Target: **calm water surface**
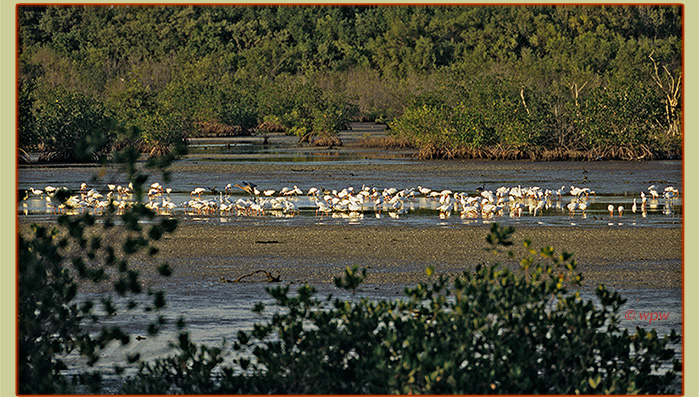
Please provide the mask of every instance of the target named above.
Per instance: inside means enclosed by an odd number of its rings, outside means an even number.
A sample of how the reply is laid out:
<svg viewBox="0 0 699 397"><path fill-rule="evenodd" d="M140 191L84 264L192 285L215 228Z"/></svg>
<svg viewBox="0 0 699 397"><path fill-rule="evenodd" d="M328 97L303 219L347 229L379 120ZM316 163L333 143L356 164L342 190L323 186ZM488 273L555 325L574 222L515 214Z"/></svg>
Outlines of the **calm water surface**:
<svg viewBox="0 0 699 397"><path fill-rule="evenodd" d="M433 161L419 161L407 156L411 153L349 148L336 151L328 149L299 148L288 143L275 145L244 144L243 148L214 144L197 149L171 167L171 181L165 182L160 175L152 175L148 183L157 182L172 190L166 198L177 206L166 213L187 222L217 222L226 223L266 221L275 220L286 224L331 223L385 224L390 222L426 226L443 226L480 223L495 220L502 223L517 225L597 226L628 225L643 227L680 227L682 222L683 198L649 200L643 211L641 205L641 191L649 195L649 187L654 186L661 194L665 187L672 186L682 192L682 161L630 162ZM315 202L308 196L288 196L300 212L266 211L264 216L239 216L244 214L214 212L208 214L186 211L185 203L192 199L191 192L198 187L206 189L201 199L219 201L227 185L242 184L242 180L255 183L260 191L297 187L305 193L312 188L340 191L349 187L358 193L364 186L381 192L386 188L416 189L420 186L439 191L446 189L479 197L479 188L494 191L501 187L539 187L541 191L563 190L564 196L552 198L546 207L534 213L527 207L520 216L512 216L507 209L499 216L491 218L461 216L460 211L440 215L438 201L417 195L415 199L406 201L402 211L390 211L386 206L379 214L368 201L362 210L354 213L336 211L328 216L317 216ZM64 186L77 192L83 182L105 195L109 184L126 185L125 176L112 167L69 166L28 166L19 169L19 189L43 189L47 186ZM43 220L53 218L44 198L31 195L18 206L19 215L26 220ZM566 207L572 199L569 193L571 186L590 188L595 193L585 199L589 208L583 213L580 209L571 214ZM234 187L226 193L225 199L231 202L251 198L241 189ZM615 209L614 216L610 216L606 208L611 204ZM619 218L617 210L620 205L624 208L623 216ZM636 213L632 212L634 198L638 204ZM153 199L160 205L164 196Z"/></svg>
<svg viewBox="0 0 699 397"><path fill-rule="evenodd" d="M612 227L619 226L682 228L682 161L626 162L419 161L412 158L410 152L397 152L349 147L338 149L297 148L288 138L277 137L264 146L258 138L227 140L200 140L193 142L189 155L173 164L171 181L166 182L154 174L148 183L158 182L171 189L170 200L178 206L167 214L186 222L211 222L227 224L274 222L285 224L321 224L414 225L422 227L452 227L496 221L513 225L550 225L562 227ZM495 190L502 186L539 187L543 190L586 186L596 192L587 198L588 210L571 214L565 207L572 200L569 194L551 201L550 206L533 214L525 209L521 216L512 216L507 212L488 219L463 217L459 211L441 215L435 200L422 197L407 201L403 211L376 211L370 205L354 214L343 212L322 216L317 215L315 203L307 196L288 197L300 211L296 214L269 211L262 215L212 213L201 214L182 208L182 203L191 199L190 192L197 187L208 188L203 198L218 200L221 194L213 194L209 187L221 192L227 184L235 184L244 181L252 181L262 190L296 186L305 192L312 187L340 190L351 186L358 192L364 185L381 190L391 187L399 189L426 187L436 190L448 189L477 197L480 188ZM255 302L269 300L264 290L267 284L253 283L226 284L213 282L203 282L184 288L174 287L168 290L168 317L175 318L185 315L194 340L212 345L234 339L238 329L249 329L259 318L250 311ZM84 181L105 195L107 184L126 184L124 175L115 169L73 165L49 166L32 165L19 168L18 189L64 186L77 192ZM682 328L682 290L621 290L628 301L622 311L670 313L666 320L648 324L637 317L622 321L623 326L633 329L636 325L655 328L662 334ZM106 371L128 351L140 351L147 360L170 351L167 343L175 332L166 332L160 336L137 342L127 349L116 349L99 365ZM47 208L45 198L30 195L28 199L20 201L17 208L20 221L25 222L52 220L57 217ZM679 189L681 197L670 200L661 199L649 201L645 211L640 210L640 192L647 193L652 184L661 192L667 185ZM366 286L364 295L379 299L393 299L400 295L402 287ZM118 323L136 334L142 332L148 320L141 315ZM609 204L625 207L623 215L610 216L606 209ZM228 199L249 198L242 190L235 188ZM321 294L338 292L333 286L318 286ZM639 208L635 214L631 210L634 197ZM73 365L80 369L81 359L75 358Z"/></svg>

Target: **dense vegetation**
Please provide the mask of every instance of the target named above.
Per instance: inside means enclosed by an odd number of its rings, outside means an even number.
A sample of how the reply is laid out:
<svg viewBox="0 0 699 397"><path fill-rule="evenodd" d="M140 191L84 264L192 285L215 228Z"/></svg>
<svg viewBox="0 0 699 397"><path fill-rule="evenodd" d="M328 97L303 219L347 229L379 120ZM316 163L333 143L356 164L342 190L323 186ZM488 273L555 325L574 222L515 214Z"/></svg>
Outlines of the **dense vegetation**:
<svg viewBox="0 0 699 397"><path fill-rule="evenodd" d="M395 135L420 148L423 157L479 156L487 157L654 158L680 155L682 138L682 6L542 6L398 7L394 6L288 7L225 7L19 6L19 143L21 150L40 150L50 159L81 159L79 152L62 144L87 139L87 130L98 131L105 116L143 129L135 143L104 135L101 146L133 144L154 154L166 151L171 144L198 134L230 135L281 129L306 141L332 137L351 120L389 121ZM65 100L75 101L67 112Z"/></svg>
<svg viewBox="0 0 699 397"><path fill-rule="evenodd" d="M146 329L139 330L144 334L155 335L169 322L160 311L165 305L164 291L145 289L130 260L135 254L144 253L152 260L158 252L157 241L165 235L174 232L178 221L170 218L160 218L144 204L144 185L148 177L143 168L135 166L140 154L133 146L109 155L110 160L123 168L131 183L135 204L119 215L113 200L99 220L94 215L86 214L78 216L60 215L55 226L33 224L25 233L18 233L18 299L17 303L18 335L17 346L18 394L75 394L77 386L94 394L102 389L101 374L87 369L69 378L64 371L81 356L85 367L91 367L99 361L110 344L128 345L133 337L119 327L108 324L109 320L137 315L151 320ZM149 169L162 171L164 180L170 175L164 170L177 155L184 153L185 147L177 147L171 154L151 159L144 165ZM88 284L105 286L94 300L78 296ZM54 199L68 206L72 192L66 188L59 188L54 194ZM84 155L106 161L101 148L85 148ZM160 275L168 276L172 273L169 264L161 263L155 267ZM124 363L116 371L139 360L139 355L125 356ZM133 135L136 131L128 132L115 128L112 132L122 135Z"/></svg>
<svg viewBox="0 0 699 397"><path fill-rule="evenodd" d="M632 333L620 328L619 310L626 299L600 285L595 290L597 303L583 299L573 290L580 287L582 278L570 253L556 253L551 246L535 251L525 239L525 255L518 263L483 265L454 278L433 277L434 268L427 268L430 281L406 289L404 298L387 300L316 298L313 286L303 285L292 291L289 286L268 288L278 307L249 331L238 331L232 364L222 348L195 344L184 329L179 334L176 354L140 364L137 372L124 377L119 391L128 394L580 394L655 394L676 391L676 374L682 367L672 348L681 338L674 332L661 338L655 331L638 328ZM157 311L166 305L163 292L147 292L154 297L151 305L139 306L134 298L143 291L137 273L131 269L126 258L138 250L157 251L152 243L176 226L167 220L152 225L148 231L138 229L138 219L152 216L144 206L136 206L121 216L130 234L122 246L105 244L93 231L115 227L107 221L100 227L90 215L61 219L56 230L34 227L32 236L20 238L20 298L19 393L71 393L88 387L91 392L117 391L101 389L100 374L87 371L78 376L64 376L65 355L75 350L87 357L90 366L100 360L100 352L110 343L129 344L130 336L116 327L102 326L104 318L137 310L155 311L155 318L147 332L154 333L170 322ZM79 282L112 282L114 291L131 301L124 309L105 293L99 306L91 301L79 303L75 296ZM512 229L493 224L487 237L494 254L511 245ZM356 292L368 274L355 266L334 280L337 287ZM117 373L139 361L139 356L129 356ZM165 263L158 268L164 276L171 272ZM254 310L261 313L267 310L261 302Z"/></svg>
<svg viewBox="0 0 699 397"><path fill-rule="evenodd" d="M267 289L282 310L274 310L270 321L256 325L251 332L240 331L232 348L243 352L232 367L222 365L223 356L220 349L196 347L184 334L180 339L180 354L142 365L138 375L130 378L124 388L125 393L299 394L652 394L669 392L680 366L670 345L680 340L675 331L661 339L655 332L637 328L633 334L620 329L619 309L626 299L600 285L595 290L598 304L582 299L567 288L578 288L583 280L570 253L557 254L551 246L535 251L525 239L526 254L517 266L482 265L450 280L444 276L432 278L434 268L426 269L431 281L406 289L403 299L387 300L316 298L313 286L300 286L293 294L288 286ZM494 252L511 245L510 237L514 230L493 224L486 239ZM356 265L334 280L336 286L355 291L366 277L366 267L360 271ZM262 312L266 309L260 303L255 310Z"/></svg>

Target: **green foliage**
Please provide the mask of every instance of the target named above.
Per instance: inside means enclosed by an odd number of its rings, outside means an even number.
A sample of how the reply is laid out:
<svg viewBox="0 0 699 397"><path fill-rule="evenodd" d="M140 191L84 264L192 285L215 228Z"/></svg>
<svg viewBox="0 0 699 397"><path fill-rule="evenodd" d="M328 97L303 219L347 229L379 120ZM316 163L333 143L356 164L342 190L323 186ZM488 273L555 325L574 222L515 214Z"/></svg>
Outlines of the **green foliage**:
<svg viewBox="0 0 699 397"><path fill-rule="evenodd" d="M95 394L100 391L100 374L86 371L71 379L60 372L66 369L70 354L76 353L83 357L87 366L91 367L99 361L106 347L113 343L130 344L130 336L117 327L106 325L105 318L120 315L145 315L158 312L165 306L164 293L157 291L148 291L153 304L139 307L134 298L143 291L138 272L129 265L128 258L140 252L153 252L156 248L154 244L166 233L171 233L175 230L177 222L171 219L154 219L154 215L140 200L147 175L135 169L133 153L122 152L114 156L115 162L124 161L126 174L132 183L139 202L119 216L125 227L115 227L115 206L111 203L106 214L98 221L94 216L87 214L76 216L61 215L55 227L32 225L27 234L19 233L18 238L18 383L20 394L67 394L86 389ZM97 284L106 290L98 302L78 298L79 285ZM148 327L149 333L157 333L165 320L157 317ZM61 188L54 197L64 203L72 192ZM160 274L166 276L172 273L167 263L158 267ZM146 232L140 225L141 220L151 220ZM168 161L164 159L152 165L164 167ZM131 357L129 361L137 361L138 357Z"/></svg>
<svg viewBox="0 0 699 397"><path fill-rule="evenodd" d="M611 84L589 88L575 84L568 90L556 93L553 87L545 91L515 76L513 71L471 77L462 82L461 71L442 75L438 88L415 97L412 103L390 124L394 133L422 147L430 145L445 148L483 149L497 145L528 150L555 150L562 147L571 150L588 151L600 148L628 148L635 153L634 157L644 157L645 153L666 151L670 156L677 152L679 140L669 136L662 93L650 85L636 83L619 86ZM574 89L585 94L575 98Z"/></svg>
<svg viewBox="0 0 699 397"><path fill-rule="evenodd" d="M266 120L274 120L282 125L288 133L298 136L302 141L307 140L316 135L332 136L342 129L347 127L348 123L356 114L356 107L350 104L349 100L342 95L328 90L323 90L315 83L307 80L290 76L279 76L273 84L266 84L260 93L258 100L260 112Z"/></svg>
<svg viewBox="0 0 699 397"><path fill-rule="evenodd" d="M35 117L32 109L35 98L33 96L33 90L28 85L32 83L26 83L20 82L18 102L18 130L17 134L18 140L18 146L24 150L36 150L41 141L35 127Z"/></svg>
<svg viewBox="0 0 699 397"><path fill-rule="evenodd" d="M159 151L197 132L228 131L247 133L262 122L274 119L288 131L308 140L316 135L332 135L353 119L389 121L395 118L415 143L428 142L454 148L482 149L495 145L526 150L588 150L602 146L633 148L643 144L659 156L680 153L681 139L673 126L681 124L681 103L666 110L659 87L653 82L649 53L679 83L682 66L682 8L678 6L432 6L242 7L155 6L149 7L19 6L19 24L22 136L20 140L25 149L51 140L37 133L26 110L30 101L47 102L45 95L60 86L105 105L117 119L142 127L141 149ZM430 119L445 117L430 133L416 119L426 104ZM445 99L439 106L424 101L426 95Z"/></svg>
<svg viewBox="0 0 699 397"><path fill-rule="evenodd" d="M437 106L423 105L422 107L406 109L403 115L389 124L394 135L408 138L419 146L431 145L441 147L453 147L461 145L468 147L479 147L497 142L497 137L491 122L477 109L459 104L452 108L442 105Z"/></svg>
<svg viewBox="0 0 699 397"><path fill-rule="evenodd" d="M205 346L198 346L190 341L188 333L183 332L178 337L177 346L180 351L179 355L166 358L157 362L152 366L142 363L140 369L144 375L132 380L123 387L121 392L125 394L207 394L211 390L216 389L216 382L213 373L223 360L220 348L209 348Z"/></svg>
<svg viewBox="0 0 699 397"><path fill-rule="evenodd" d="M288 286L267 289L281 310L274 309L268 323L255 325L252 331L239 331L237 341L233 345L235 366L223 366L220 350L193 347L185 335L180 337L180 354L142 366L139 373L127 381L124 391L130 393L274 394L279 393L306 394L605 394L667 393L680 366L672 348L681 338L674 332L660 339L655 332L637 328L633 334L619 327L619 311L626 299L600 285L595 290L596 302L583 300L574 290L581 286L582 277L570 253L556 253L552 246L535 250L525 241L525 253L516 271L500 264L481 265L451 280L442 275L435 279L433 268L427 268L430 281L405 289L405 298L396 300L342 299L316 299L314 287L301 286L292 294ZM511 236L514 230L493 224L487 239L493 251L512 246ZM365 276L355 267L346 269L343 277L334 279L336 286L354 291ZM263 312L266 308L259 304L254 311Z"/></svg>
<svg viewBox="0 0 699 397"><path fill-rule="evenodd" d="M257 111L254 85L232 76L227 72L221 72L226 70L226 58L213 56L204 58L197 62L183 65L183 69L167 84L160 95L162 103L167 104L167 108L186 114L188 118L199 124L215 124L239 128L242 132L247 132L257 125Z"/></svg>
<svg viewBox="0 0 699 397"><path fill-rule="evenodd" d="M108 105L112 113L118 115L120 123L132 128L139 126L140 132L135 141L142 143L141 148L150 151L151 155L160 155L168 153L171 147L181 143L192 134L193 127L191 119L182 108L178 108L172 103L167 101L166 97L153 91L152 87L144 82L145 78L138 74L134 74L115 85L108 101Z"/></svg>
<svg viewBox="0 0 699 397"><path fill-rule="evenodd" d="M591 146L608 143L623 145L652 144L655 131L663 129L663 109L656 105L662 101L661 96L653 90L633 84L622 89L612 88L598 88L585 97L580 106L579 115L575 120L575 124L579 127L581 137L587 145Z"/></svg>
<svg viewBox="0 0 699 397"><path fill-rule="evenodd" d="M339 288L343 289L350 290L354 293L366 277L367 269L366 267L362 268L361 273L362 274L358 274L358 267L356 264L355 266L346 268L342 277L337 277L333 278L334 285Z"/></svg>
<svg viewBox="0 0 699 397"><path fill-rule="evenodd" d="M70 92L60 87L45 93L35 100L30 109L22 109L31 114L24 114L23 118L30 118L33 123L22 128L28 128L33 124L34 129L33 133L24 129L19 132L26 132L29 138L20 139L30 145L37 141L41 142L43 157L48 160L69 161L94 161L109 151L116 135L116 125L112 119L108 117L102 104L83 95L75 92ZM24 93L22 100L27 100Z"/></svg>

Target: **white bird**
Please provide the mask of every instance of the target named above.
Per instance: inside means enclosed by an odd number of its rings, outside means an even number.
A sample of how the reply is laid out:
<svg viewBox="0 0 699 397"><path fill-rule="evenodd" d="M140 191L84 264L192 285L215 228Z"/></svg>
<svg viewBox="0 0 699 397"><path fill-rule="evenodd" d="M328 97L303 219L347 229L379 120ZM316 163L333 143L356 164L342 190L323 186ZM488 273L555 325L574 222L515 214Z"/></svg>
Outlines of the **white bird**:
<svg viewBox="0 0 699 397"><path fill-rule="evenodd" d="M275 199L272 199L270 202L271 208L274 210L284 210L285 206L284 205L283 199L279 198Z"/></svg>
<svg viewBox="0 0 699 397"><path fill-rule="evenodd" d="M385 196L392 196L398 192L397 188L391 187L389 188L384 189L383 194Z"/></svg>
<svg viewBox="0 0 699 397"><path fill-rule="evenodd" d="M247 213L247 212L249 208L252 203L251 201L240 198L235 203L236 207L239 211Z"/></svg>
<svg viewBox="0 0 699 397"><path fill-rule="evenodd" d="M618 212L619 216L622 216L624 209L623 205L619 205L621 206L618 206Z"/></svg>
<svg viewBox="0 0 699 397"><path fill-rule="evenodd" d="M249 207L249 211L252 212L254 212L254 215L260 215L260 214L264 215L264 210L260 204L256 203L252 203Z"/></svg>
<svg viewBox="0 0 699 397"><path fill-rule="evenodd" d="M647 190L648 190L650 194L653 199L657 199L659 196L658 192L655 189L655 185L651 185Z"/></svg>
<svg viewBox="0 0 699 397"><path fill-rule="evenodd" d="M87 195L88 197L94 200L99 200L103 198L103 195L96 191L97 190L92 189Z"/></svg>
<svg viewBox="0 0 699 397"><path fill-rule="evenodd" d="M432 191L432 189L421 187L423 186L418 186L417 188L420 193L424 195L429 195Z"/></svg>
<svg viewBox="0 0 699 397"><path fill-rule="evenodd" d="M633 199L632 212L635 213L637 212L637 207L636 198Z"/></svg>
<svg viewBox="0 0 699 397"><path fill-rule="evenodd" d="M679 196L679 190L673 187L674 186L669 186L664 189L665 193L665 196L668 198L674 198Z"/></svg>
<svg viewBox="0 0 699 397"><path fill-rule="evenodd" d="M481 208L483 215L489 215L495 212L497 208L497 206L496 205L489 202L487 202L483 204Z"/></svg>
<svg viewBox="0 0 699 397"><path fill-rule="evenodd" d="M451 212L454 208L454 203L450 201L447 201L438 208L441 213L447 213Z"/></svg>
<svg viewBox="0 0 699 397"><path fill-rule="evenodd" d="M441 195L439 200L440 204L448 204L452 203L452 199L453 200L451 195Z"/></svg>
<svg viewBox="0 0 699 397"><path fill-rule="evenodd" d="M219 209L220 213L225 214L231 213L230 212L233 207L233 205L225 203L221 203L219 206Z"/></svg>
<svg viewBox="0 0 699 397"><path fill-rule="evenodd" d="M348 210L354 212L359 212L363 210L361 203L358 202L360 201L354 200L350 200L348 204Z"/></svg>
<svg viewBox="0 0 699 397"><path fill-rule="evenodd" d="M315 203L317 207L316 214L317 216L318 212L324 213L326 214L331 212L332 208L324 201L319 200L315 200Z"/></svg>
<svg viewBox="0 0 699 397"><path fill-rule="evenodd" d="M287 201L284 201L284 212L287 213L295 214L299 214L299 211L296 205L291 201Z"/></svg>
<svg viewBox="0 0 699 397"><path fill-rule="evenodd" d="M201 187L197 187L199 188L195 188L190 194L190 196L197 195L199 198L206 190L206 189Z"/></svg>
<svg viewBox="0 0 699 397"><path fill-rule="evenodd" d="M525 207L525 204L521 203L515 203L512 207L510 211L510 216L512 217L516 217L514 216L520 217L522 214ZM464 207L464 212L470 212L466 210L475 207Z"/></svg>
<svg viewBox="0 0 699 397"><path fill-rule="evenodd" d="M95 206L95 210L100 212L101 213L108 207L109 203L108 199L103 201L98 201Z"/></svg>
<svg viewBox="0 0 699 397"><path fill-rule="evenodd" d="M496 201L494 196L492 192L488 190L484 190L481 192L481 196L485 198L488 202L492 203Z"/></svg>
<svg viewBox="0 0 699 397"><path fill-rule="evenodd" d="M404 207L404 201L397 196L395 197L399 199L397 200L393 200L389 201L389 204L391 204L391 208L394 210L402 210Z"/></svg>
<svg viewBox="0 0 699 397"><path fill-rule="evenodd" d="M161 207L163 210L170 211L176 208L176 204L166 198L163 198L162 201Z"/></svg>
<svg viewBox="0 0 699 397"><path fill-rule="evenodd" d="M614 210L614 206L611 204L609 204L607 208L610 214L610 216L613 216Z"/></svg>
<svg viewBox="0 0 699 397"><path fill-rule="evenodd" d="M155 212L158 212L159 204L156 202L152 202L152 201L146 204L145 203L145 207Z"/></svg>
<svg viewBox="0 0 699 397"><path fill-rule="evenodd" d="M333 205L333 210L341 212L344 212L348 210L347 205L346 203L342 202L338 202Z"/></svg>
<svg viewBox="0 0 699 397"><path fill-rule="evenodd" d="M556 190L554 193L556 195L560 198L561 198L565 189L565 186L561 186L561 188Z"/></svg>
<svg viewBox="0 0 699 397"><path fill-rule="evenodd" d="M380 212L381 210L381 208L384 202L383 198L380 196L376 198L374 202L375 210L376 212Z"/></svg>
<svg viewBox="0 0 699 397"><path fill-rule="evenodd" d="M533 215L536 216L537 212L538 212L543 209L546 203L546 200L539 200L536 205L533 212Z"/></svg>
<svg viewBox="0 0 699 397"><path fill-rule="evenodd" d="M580 202L578 206L580 210L581 210L584 214L588 206L588 203L585 201L581 202Z"/></svg>

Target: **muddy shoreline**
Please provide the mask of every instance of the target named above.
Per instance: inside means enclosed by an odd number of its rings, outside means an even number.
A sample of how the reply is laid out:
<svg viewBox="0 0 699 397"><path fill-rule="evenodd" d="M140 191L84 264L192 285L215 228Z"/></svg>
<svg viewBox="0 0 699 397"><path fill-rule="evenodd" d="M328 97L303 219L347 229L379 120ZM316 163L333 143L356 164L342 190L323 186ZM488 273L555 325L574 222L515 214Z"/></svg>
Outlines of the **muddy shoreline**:
<svg viewBox="0 0 699 397"><path fill-rule="evenodd" d="M334 226L330 225L296 226L281 225L239 226L203 224L180 224L175 232L157 244L160 249L157 262L169 262L175 272L166 283L184 286L199 282L218 282L235 279L258 270L266 270L281 277L281 283L328 284L348 265L370 266L366 283L377 285L410 285L426 280L424 268L434 264L436 273L455 275L483 263L502 263L515 268L516 262L504 254L496 255L485 251L488 226L469 226L449 228L435 228L395 226ZM682 287L682 231L678 228L567 228L543 227L519 227L513 237L516 260L526 255L522 243L525 238L531 240L534 248L551 245L558 251L572 252L585 279L585 287L591 288L601 283L619 289L669 289ZM155 275L153 262L142 256L133 260L149 286L165 282ZM244 282L266 282L264 274L244 278Z"/></svg>
<svg viewBox="0 0 699 397"><path fill-rule="evenodd" d="M509 259L505 253L493 254L485 250L488 246L485 239L489 229L488 225L442 228L413 226L311 225L294 226L269 224L259 225L234 225L203 223L180 223L175 232L155 244L161 250L154 259L144 255L132 258L131 263L142 275L146 285L172 284L184 286L201 282L218 282L235 279L260 269L280 276L282 283L328 284L349 265L370 266L367 284L386 285L410 285L426 280L425 267L433 265L437 274L457 275L480 264L501 263L514 268L526 254L522 244L528 238L535 249L550 245L558 252L566 251L572 254L585 278L584 285L591 288L601 283L611 287L625 289L661 289L682 288L683 237L681 228L593 227L558 227L554 226L518 227L513 236L515 259ZM162 262L168 262L175 272L168 280L157 276L154 269ZM267 282L264 274L244 278L244 282ZM20 224L20 231L26 235L29 224ZM107 240L113 240L113 236L103 236Z"/></svg>

